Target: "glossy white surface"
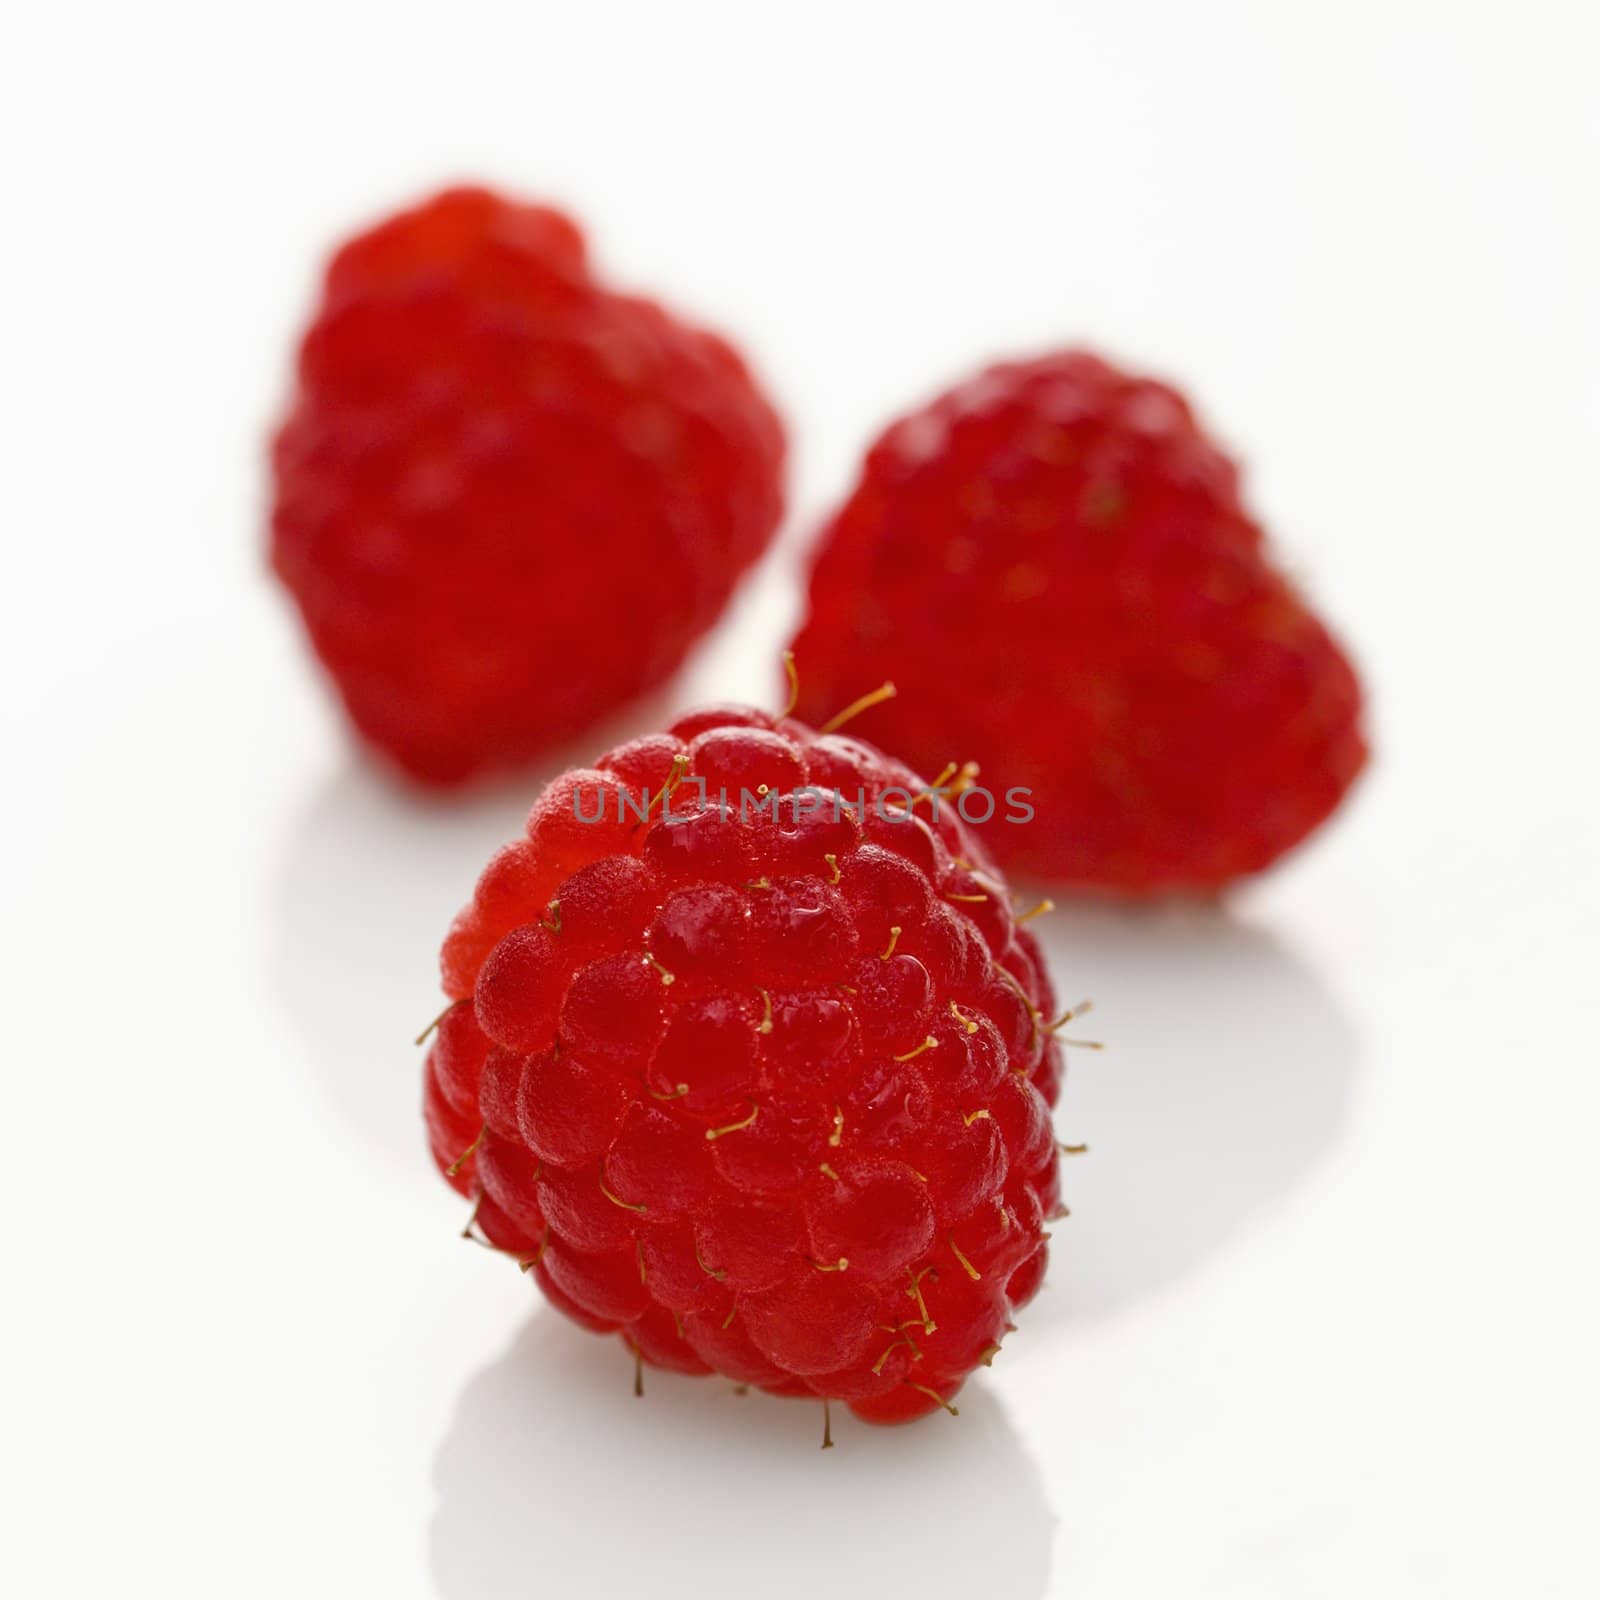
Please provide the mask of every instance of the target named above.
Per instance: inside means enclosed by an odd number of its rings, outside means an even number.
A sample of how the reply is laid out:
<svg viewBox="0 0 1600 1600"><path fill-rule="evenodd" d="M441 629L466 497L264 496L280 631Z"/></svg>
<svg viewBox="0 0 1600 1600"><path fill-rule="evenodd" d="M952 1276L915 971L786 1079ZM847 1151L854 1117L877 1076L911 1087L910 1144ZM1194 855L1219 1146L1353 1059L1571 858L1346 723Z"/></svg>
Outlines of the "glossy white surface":
<svg viewBox="0 0 1600 1600"><path fill-rule="evenodd" d="M1594 665L1600 359L1596 20L1581 6L1145 4L487 7L136 7L89 19L39 7L13 26L0 117L11 162L4 281L6 1064L3 1585L13 1595L608 1595L1230 1597L1593 1595L1597 1394ZM456 1238L462 1211L421 1155L411 1034L435 1011L434 949L484 856L515 827L532 784L447 810L399 797L349 753L259 561L260 442L321 247L370 211L453 174L479 174L569 201L617 279L655 288L750 344L798 436L789 540L654 712L707 696L767 697L798 547L877 423L991 354L1079 336L1181 379L1249 465L1255 502L1371 678L1378 762L1338 825L1223 912L1063 910L1046 927L1060 989L1094 996L1105 1055L1074 1057L1060 1127L1094 1149L1073 1167L1051 1284L960 1415L885 1433L841 1419L825 1456L812 1409L655 1374L638 1403L626 1355L542 1313L516 1270Z"/></svg>

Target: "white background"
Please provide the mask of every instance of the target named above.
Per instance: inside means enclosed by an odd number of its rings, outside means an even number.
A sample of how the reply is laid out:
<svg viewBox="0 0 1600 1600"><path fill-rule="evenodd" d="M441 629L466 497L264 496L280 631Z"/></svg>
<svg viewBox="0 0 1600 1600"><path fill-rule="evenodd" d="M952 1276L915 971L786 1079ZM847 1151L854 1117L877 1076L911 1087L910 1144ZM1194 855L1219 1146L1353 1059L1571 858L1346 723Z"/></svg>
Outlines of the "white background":
<svg viewBox="0 0 1600 1600"><path fill-rule="evenodd" d="M1597 1490L1595 657L1600 409L1600 37L1591 5L1404 0L915 4L401 5L31 7L11 17L1 66L5 816L3 1587L14 1595L606 1595L1232 1597L1594 1595ZM435 946L491 846L513 831L533 781L454 810L415 804L374 778L347 747L261 560L262 443L322 250L345 228L452 176L479 176L570 204L608 270L730 330L751 348L793 425L795 506L785 541L700 658L645 717L702 696L768 698L798 550L879 423L990 356L1079 338L1183 381L1248 466L1254 502L1368 674L1376 766L1335 827L1223 913L1060 911L1048 930L1060 989L1095 996L1105 1055L1074 1057L1059 1130L1094 1147L1074 1166L1049 1289L952 1419L876 1431L844 1419L824 1456L813 1408L658 1375L637 1403L626 1354L545 1314L516 1270L456 1238L462 1211L421 1154L412 1034L436 1010Z"/></svg>

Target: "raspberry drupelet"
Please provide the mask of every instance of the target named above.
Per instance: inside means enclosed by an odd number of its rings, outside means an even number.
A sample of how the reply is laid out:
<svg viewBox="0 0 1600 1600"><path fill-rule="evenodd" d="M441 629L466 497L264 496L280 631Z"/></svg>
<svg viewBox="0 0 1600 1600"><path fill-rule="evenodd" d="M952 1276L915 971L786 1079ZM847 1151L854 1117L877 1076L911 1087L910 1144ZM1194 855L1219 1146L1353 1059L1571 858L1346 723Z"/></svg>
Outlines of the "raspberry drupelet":
<svg viewBox="0 0 1600 1600"><path fill-rule="evenodd" d="M731 345L596 281L578 228L558 211L510 202L481 189L453 189L346 242L327 267L322 301L300 347L295 395L273 445L272 565L298 605L310 641L362 736L414 780L441 786L526 763L668 676L722 611L737 581L765 547L781 518L784 441L779 420Z"/></svg>
<svg viewBox="0 0 1600 1600"><path fill-rule="evenodd" d="M987 782L1030 790L1031 823L981 829L1002 865L1070 886L1123 895L1211 891L1270 865L1331 815L1366 760L1360 684L1338 643L1272 563L1260 528L1242 504L1237 467L1207 438L1184 398L1166 384L1121 371L1088 352L1072 351L991 367L888 428L868 453L857 486L817 541L806 621L793 647L804 685L800 714L840 702L891 673L904 693L864 715L860 731L914 763L934 766L955 751L980 762Z"/></svg>
<svg viewBox="0 0 1600 1600"><path fill-rule="evenodd" d="M949 803L907 768L857 739L746 708L697 711L553 781L532 809L524 836L493 858L442 949L446 1009L426 1059L425 1112L434 1160L467 1198L484 1240L518 1260L556 1307L588 1329L620 1334L639 1360L686 1373L715 1373L780 1394L842 1401L869 1422L902 1422L951 1403L971 1370L990 1361L1046 1270L1046 1220L1059 1212L1059 1156L1050 1121L1063 1063L1051 988L1036 941L1012 913L1005 883Z"/></svg>

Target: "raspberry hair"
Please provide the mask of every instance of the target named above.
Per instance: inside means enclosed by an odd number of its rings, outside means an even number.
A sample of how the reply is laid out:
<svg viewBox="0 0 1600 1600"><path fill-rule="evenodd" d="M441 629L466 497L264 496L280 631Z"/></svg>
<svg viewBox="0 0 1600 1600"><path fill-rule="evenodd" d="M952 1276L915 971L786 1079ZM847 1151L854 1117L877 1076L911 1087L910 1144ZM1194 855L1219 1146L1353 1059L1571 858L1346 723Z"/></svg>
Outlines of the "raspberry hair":
<svg viewBox="0 0 1600 1600"><path fill-rule="evenodd" d="M520 1264L557 1308L587 1329L620 1336L641 1364L722 1376L782 1395L838 1400L873 1423L953 1409L965 1378L992 1360L1046 1272L1049 1218L1060 1208L1060 1160L1050 1121L1062 1074L1061 1024L1039 948L983 847L913 771L856 738L739 706L692 713L553 781L532 809L525 833L491 860L441 953L447 1008L427 1055L424 1108L435 1162L473 1207L473 1230ZM757 804L720 804L722 790Z"/></svg>

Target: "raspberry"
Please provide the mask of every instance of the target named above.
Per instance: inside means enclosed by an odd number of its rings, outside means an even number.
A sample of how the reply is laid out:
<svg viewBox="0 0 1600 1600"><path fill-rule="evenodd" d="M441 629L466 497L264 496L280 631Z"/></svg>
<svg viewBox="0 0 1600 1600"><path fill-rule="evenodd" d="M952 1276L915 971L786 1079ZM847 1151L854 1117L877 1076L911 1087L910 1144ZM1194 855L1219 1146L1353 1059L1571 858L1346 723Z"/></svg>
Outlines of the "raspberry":
<svg viewBox="0 0 1600 1600"><path fill-rule="evenodd" d="M1185 400L1165 384L1121 373L1089 353L1069 352L989 369L889 428L869 451L858 485L821 536L810 579L810 612L793 647L803 680L802 716L891 676L903 694L864 713L860 726L885 747L932 771L952 757L974 758L997 793L1015 786L1032 792L981 830L1007 867L1100 891L1210 890L1268 865L1332 813L1365 761L1359 682L1337 644L1266 557L1261 530L1240 503L1237 468L1202 434Z"/></svg>
<svg viewBox="0 0 1600 1600"><path fill-rule="evenodd" d="M619 1333L641 1361L687 1373L713 1372L781 1394L840 1399L870 1422L897 1422L947 1407L974 1366L991 1361L1017 1310L1037 1292L1046 1262L1045 1219L1059 1208L1059 1163L1049 1115L1062 1075L1051 988L1035 939L1012 915L1005 883L958 817L913 772L856 739L748 709L696 712L554 781L531 810L525 835L492 859L441 953L447 1008L426 1061L425 1111L434 1159L474 1208L484 1240L518 1259L556 1306L588 1329Z"/></svg>
<svg viewBox="0 0 1600 1600"><path fill-rule="evenodd" d="M650 302L603 289L591 276L579 230L557 211L507 202L481 189L455 189L346 242L328 266L322 303L300 346L297 393L275 441L271 557L357 730L416 780L444 785L526 762L671 673L724 607L737 580L763 549L781 517L782 428L735 351L718 337L687 327Z"/></svg>

